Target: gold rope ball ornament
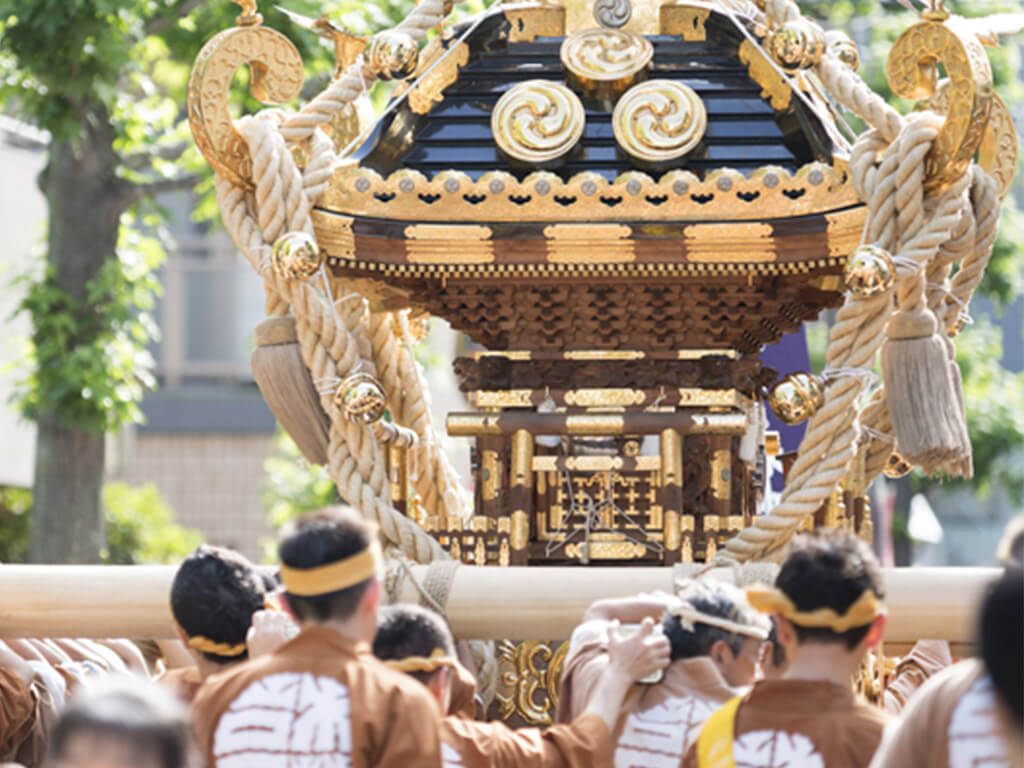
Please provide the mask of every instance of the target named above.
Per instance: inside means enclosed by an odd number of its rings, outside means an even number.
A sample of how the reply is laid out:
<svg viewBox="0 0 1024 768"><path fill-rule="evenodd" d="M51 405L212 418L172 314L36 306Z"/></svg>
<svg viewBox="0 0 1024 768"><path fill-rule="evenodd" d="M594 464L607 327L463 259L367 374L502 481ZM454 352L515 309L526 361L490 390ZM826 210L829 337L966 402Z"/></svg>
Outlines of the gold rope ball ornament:
<svg viewBox="0 0 1024 768"><path fill-rule="evenodd" d="M803 422L819 410L824 404L824 389L819 378L805 372L796 372L786 376L772 387L768 397L768 402L774 413L786 424L793 425Z"/></svg>
<svg viewBox="0 0 1024 768"><path fill-rule="evenodd" d="M545 80L535 79L516 84L499 99L494 108L491 119L492 134L497 145L509 157L527 164L545 164L561 159L574 148L582 136L585 124L585 115L583 105L578 96L563 84Z"/></svg>
<svg viewBox="0 0 1024 768"><path fill-rule="evenodd" d="M343 380L336 391L334 402L350 421L368 425L376 423L383 417L387 407L387 398L381 383L369 373L355 373Z"/></svg>
<svg viewBox="0 0 1024 768"><path fill-rule="evenodd" d="M909 474L914 467L908 462L897 452L893 451L889 456L883 471L884 475L888 478L893 479L901 478Z"/></svg>
<svg viewBox="0 0 1024 768"><path fill-rule="evenodd" d="M890 290L894 282L894 268L890 254L879 246L865 245L855 249L847 261L844 271L844 285L856 298L870 298Z"/></svg>
<svg viewBox="0 0 1024 768"><path fill-rule="evenodd" d="M825 50L826 43L824 31L816 24L805 19L798 19L781 25L772 32L767 41L767 48L773 59L784 69L792 71L811 67L820 62Z"/></svg>
<svg viewBox="0 0 1024 768"><path fill-rule="evenodd" d="M387 80L407 78L415 71L418 61L418 47L414 39L407 33L395 30L387 30L374 36L369 45L368 53L370 65L380 79Z"/></svg>
<svg viewBox="0 0 1024 768"><path fill-rule="evenodd" d="M324 262L324 254L318 247L314 237L304 232L295 231L287 233L276 240L271 250L271 261L274 270L283 277L290 280L305 280L316 274Z"/></svg>
<svg viewBox="0 0 1024 768"><path fill-rule="evenodd" d="M829 30L825 35L826 51L837 58L852 71L857 71L860 62L858 46L850 37L840 30Z"/></svg>
<svg viewBox="0 0 1024 768"><path fill-rule="evenodd" d="M703 137L707 126L707 112L701 99L691 88L678 82L665 80L651 80L633 87L620 98L613 113L612 122L614 135L621 149L638 161L655 164L678 159L696 147Z"/></svg>

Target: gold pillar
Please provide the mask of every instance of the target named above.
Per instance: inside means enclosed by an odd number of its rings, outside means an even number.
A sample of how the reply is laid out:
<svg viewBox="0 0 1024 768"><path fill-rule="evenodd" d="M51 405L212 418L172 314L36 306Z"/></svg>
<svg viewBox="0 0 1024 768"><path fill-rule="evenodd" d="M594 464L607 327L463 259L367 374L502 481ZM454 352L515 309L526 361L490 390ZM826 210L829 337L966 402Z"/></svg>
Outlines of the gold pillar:
<svg viewBox="0 0 1024 768"><path fill-rule="evenodd" d="M663 526L666 564L677 564L680 560L681 534L681 517L683 510L683 481L682 438L680 432L674 429L666 429L661 432L659 441L660 453L660 498L663 514Z"/></svg>
<svg viewBox="0 0 1024 768"><path fill-rule="evenodd" d="M708 507L711 514L716 515L723 519L728 517L732 511L732 436L714 435L709 438L710 465L709 480L709 487L710 495Z"/></svg>
<svg viewBox="0 0 1024 768"><path fill-rule="evenodd" d="M510 565L526 565L528 557L527 546L529 542L530 516L532 511L534 438L532 434L523 428L513 433L511 441L510 476L508 499L510 511Z"/></svg>
<svg viewBox="0 0 1024 768"><path fill-rule="evenodd" d="M388 471L391 501L396 510L403 514L407 512L408 487L407 456L405 447L401 447L395 444L388 444Z"/></svg>

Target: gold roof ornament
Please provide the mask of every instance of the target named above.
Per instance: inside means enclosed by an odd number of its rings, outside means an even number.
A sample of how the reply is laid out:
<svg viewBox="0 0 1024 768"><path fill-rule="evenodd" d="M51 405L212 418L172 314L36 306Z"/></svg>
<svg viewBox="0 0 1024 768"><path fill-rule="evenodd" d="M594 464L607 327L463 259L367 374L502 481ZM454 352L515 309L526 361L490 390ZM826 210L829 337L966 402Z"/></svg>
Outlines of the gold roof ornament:
<svg viewBox="0 0 1024 768"><path fill-rule="evenodd" d="M576 145L583 135L585 116L582 102L569 88L559 83L537 79L515 84L498 101L491 116L491 128L495 142L506 155L520 162L539 165L548 164L564 158Z"/></svg>
<svg viewBox="0 0 1024 768"><path fill-rule="evenodd" d="M703 138L707 125L707 114L702 100L692 89L682 83L666 80L652 80L631 88L618 102L613 114L613 130L620 147L633 158L644 163L656 164L678 159L692 150Z"/></svg>
<svg viewBox="0 0 1024 768"><path fill-rule="evenodd" d="M609 99L617 97L635 83L645 78L652 59L654 50L652 44L645 38L630 32L616 29L589 29L572 33L561 45L560 58L567 72L568 82L574 89L594 98Z"/></svg>

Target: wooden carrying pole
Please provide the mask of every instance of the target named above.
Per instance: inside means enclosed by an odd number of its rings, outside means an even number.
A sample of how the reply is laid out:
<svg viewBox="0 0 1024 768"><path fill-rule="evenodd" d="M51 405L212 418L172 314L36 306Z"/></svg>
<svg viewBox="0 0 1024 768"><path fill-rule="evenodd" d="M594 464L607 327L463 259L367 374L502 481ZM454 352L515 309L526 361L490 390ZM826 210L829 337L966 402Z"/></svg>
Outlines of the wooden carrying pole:
<svg viewBox="0 0 1024 768"><path fill-rule="evenodd" d="M0 569L0 637L117 637L144 638L173 636L168 604L169 586L175 570L174 566L42 566L2 565ZM672 589L673 568L568 568L546 567L510 568L460 566L456 571L446 609L454 632L463 638L567 639L588 605L597 599ZM986 585L999 575L994 568L885 568L889 617L886 642L901 648L921 638L939 638L961 646L974 641L974 615ZM419 601L413 586L406 580L401 600ZM427 566L413 566L413 573L422 581Z"/></svg>

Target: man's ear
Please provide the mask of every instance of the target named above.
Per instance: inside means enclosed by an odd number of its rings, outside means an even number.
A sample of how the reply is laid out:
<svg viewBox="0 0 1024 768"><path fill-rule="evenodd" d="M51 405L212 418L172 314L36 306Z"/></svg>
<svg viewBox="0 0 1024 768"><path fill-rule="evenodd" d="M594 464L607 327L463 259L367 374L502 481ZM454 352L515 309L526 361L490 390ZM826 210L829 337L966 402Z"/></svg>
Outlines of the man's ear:
<svg viewBox="0 0 1024 768"><path fill-rule="evenodd" d="M872 623L864 639L861 644L863 652L880 646L884 635L884 631L887 623L887 616L881 613Z"/></svg>
<svg viewBox="0 0 1024 768"><path fill-rule="evenodd" d="M712 644L707 654L717 666L721 667L725 664L732 662L735 658L735 654L726 642L722 640L718 640Z"/></svg>
<svg viewBox="0 0 1024 768"><path fill-rule="evenodd" d="M437 669L428 680L426 685L431 694L435 699L440 707L442 716L446 715L450 701L450 668L445 666Z"/></svg>
<svg viewBox="0 0 1024 768"><path fill-rule="evenodd" d="M381 583L379 579L373 579L368 586L361 602L362 610L373 617L375 624L381 596Z"/></svg>
<svg viewBox="0 0 1024 768"><path fill-rule="evenodd" d="M791 622L783 617L781 614L775 614L774 618L776 626L776 631L779 642L785 649L797 643L796 632Z"/></svg>

